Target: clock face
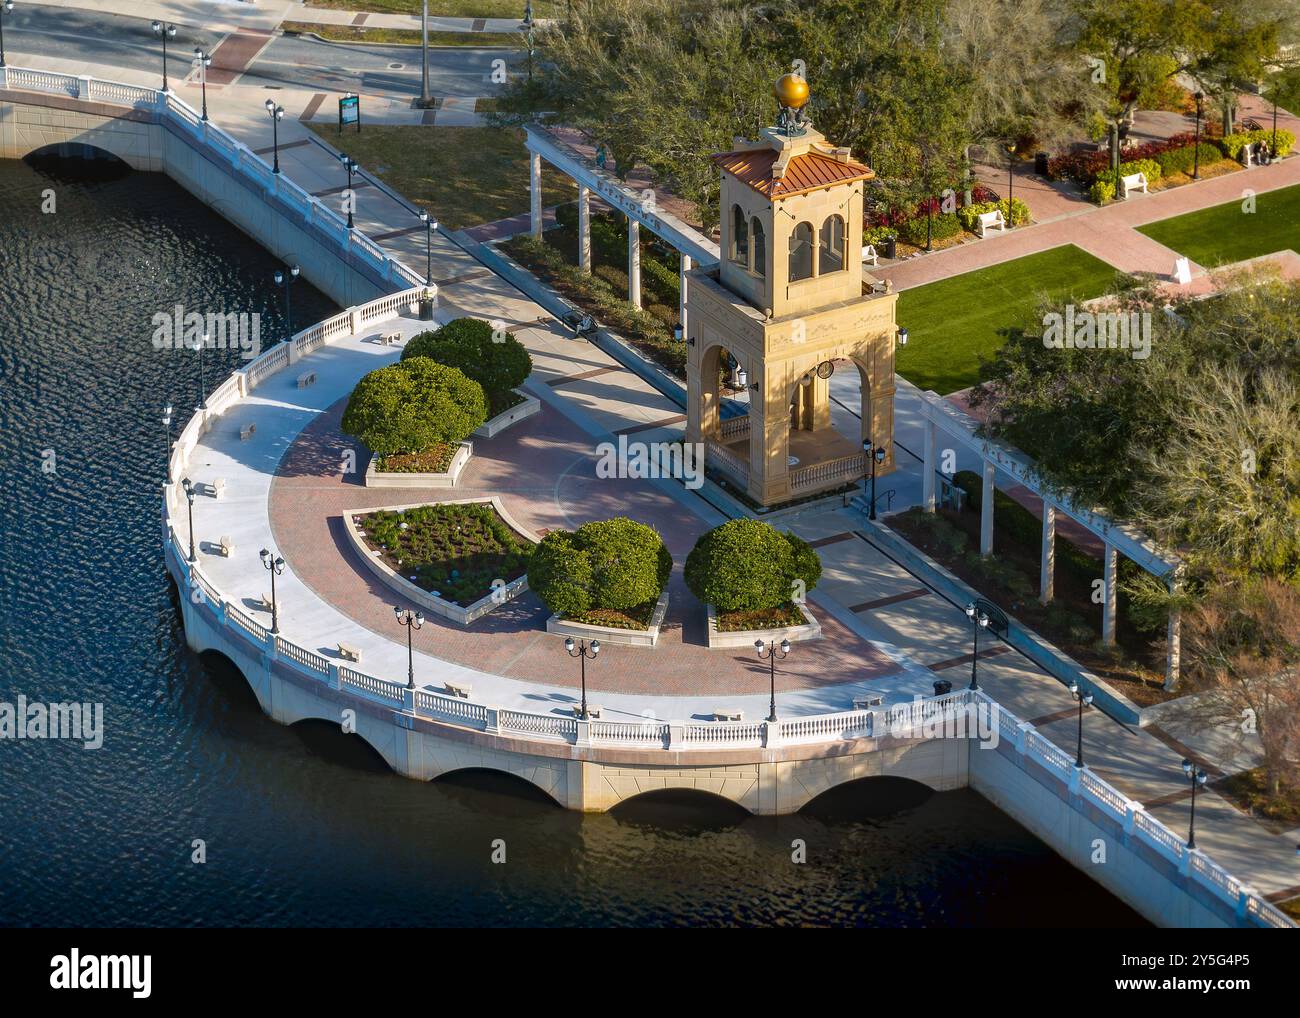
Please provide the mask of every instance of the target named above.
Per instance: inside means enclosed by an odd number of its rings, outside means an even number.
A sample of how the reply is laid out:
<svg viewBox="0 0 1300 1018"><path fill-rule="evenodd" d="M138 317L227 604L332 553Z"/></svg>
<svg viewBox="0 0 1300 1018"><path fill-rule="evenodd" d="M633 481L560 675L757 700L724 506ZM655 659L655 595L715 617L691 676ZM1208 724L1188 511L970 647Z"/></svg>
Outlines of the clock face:
<svg viewBox="0 0 1300 1018"><path fill-rule="evenodd" d="M816 369L818 377L824 380L830 378L834 371L834 364L830 361L822 361Z"/></svg>

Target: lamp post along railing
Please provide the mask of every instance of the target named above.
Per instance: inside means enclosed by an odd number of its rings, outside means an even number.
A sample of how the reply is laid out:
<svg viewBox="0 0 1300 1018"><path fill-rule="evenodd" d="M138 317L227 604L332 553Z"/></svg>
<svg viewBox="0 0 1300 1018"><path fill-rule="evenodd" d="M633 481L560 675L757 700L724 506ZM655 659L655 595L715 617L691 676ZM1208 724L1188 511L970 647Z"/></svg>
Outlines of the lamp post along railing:
<svg viewBox="0 0 1300 1018"><path fill-rule="evenodd" d="M284 117L284 108L268 98L264 104L272 123L273 129L273 165L272 172L277 175L281 172L278 154L278 124Z"/></svg>
<svg viewBox="0 0 1300 1018"><path fill-rule="evenodd" d="M1194 832L1196 795L1198 787L1203 787L1207 781L1207 775L1204 769L1195 766L1190 759L1183 759L1182 764L1182 770L1189 780L1191 787L1191 795L1189 825L1187 844L1188 849L1196 849Z"/></svg>
<svg viewBox="0 0 1300 1018"><path fill-rule="evenodd" d="M162 418L165 430L166 446L165 477L168 483L173 482L172 471L172 424L174 409L170 402L164 409Z"/></svg>
<svg viewBox="0 0 1300 1018"><path fill-rule="evenodd" d="M754 644L759 660L767 660L769 664L770 700L768 722L775 723L778 719L775 697L775 665L778 660L782 660L790 653L791 647L788 639L784 639L778 644L767 644L761 639L757 639Z"/></svg>
<svg viewBox="0 0 1300 1018"><path fill-rule="evenodd" d="M201 400L200 398L199 410L207 410L206 393L206 385L203 352L208 342L209 336L205 333L199 337L196 347Z"/></svg>
<svg viewBox="0 0 1300 1018"><path fill-rule="evenodd" d="M14 8L14 4L13 0L3 0L0 4L0 67L5 67L5 57L3 31L3 27L4 15L12 12Z"/></svg>
<svg viewBox="0 0 1300 1018"><path fill-rule="evenodd" d="M165 93L170 91L167 69L167 40L176 37L177 29L175 25L165 22L154 20L151 24L152 32L162 40L162 91Z"/></svg>
<svg viewBox="0 0 1300 1018"><path fill-rule="evenodd" d="M187 477L182 480L182 487L187 501L189 530L189 551L188 560L192 565L196 560L196 554L193 509L195 493L193 482Z"/></svg>
<svg viewBox="0 0 1300 1018"><path fill-rule="evenodd" d="M969 689L973 691L978 689L977 667L978 665L979 647L978 643L980 630L989 627L990 617L973 601L966 606L965 613L972 623L973 631L973 649L971 667L971 678Z"/></svg>
<svg viewBox="0 0 1300 1018"><path fill-rule="evenodd" d="M877 499L876 490L877 465L884 463L887 453L883 446L876 446L873 439L863 440L863 449L869 461L869 485L870 483L868 518L873 521L877 519L876 503Z"/></svg>
<svg viewBox="0 0 1300 1018"><path fill-rule="evenodd" d="M413 663L413 631L422 628L425 618L421 612L404 609L399 606L395 606L394 611L397 623L406 628L408 643L408 679L407 688L413 690L415 686Z"/></svg>
<svg viewBox="0 0 1300 1018"><path fill-rule="evenodd" d="M578 658L580 662L580 674L581 696L579 718L584 721L589 720L589 712L585 676L585 666L588 659L594 660L600 651L600 640L592 640L589 644L586 640L576 641L571 637L565 639L565 648L569 656Z"/></svg>
<svg viewBox="0 0 1300 1018"><path fill-rule="evenodd" d="M1079 705L1078 716L1077 741L1076 768L1081 770L1084 766L1082 746L1083 726L1083 714L1085 706L1090 706L1093 702L1093 695L1082 691L1077 681L1072 681L1069 687L1069 691Z"/></svg>
<svg viewBox="0 0 1300 1018"><path fill-rule="evenodd" d="M195 65L200 77L202 104L201 120L205 122L209 120L206 96L206 72L211 63L212 57L200 47L194 48Z"/></svg>
<svg viewBox="0 0 1300 1018"><path fill-rule="evenodd" d="M347 172L347 184L345 192L345 202L347 213L347 228L350 230L354 228L354 211L355 199L352 182L353 174L359 170L359 163L347 154L341 154L340 159Z"/></svg>
<svg viewBox="0 0 1300 1018"><path fill-rule="evenodd" d="M277 286L283 287L285 296L285 305L286 327L283 341L288 342L294 334L292 320L291 295L291 284L297 280L301 271L299 266L295 264L289 268L288 274L278 269L273 276L274 281Z"/></svg>
<svg viewBox="0 0 1300 1018"><path fill-rule="evenodd" d="M278 615L278 607L276 585L276 576L282 574L285 564L284 559L272 553L269 549L263 548L260 552L261 564L270 571L271 579L271 603L272 621L271 634L279 634Z"/></svg>

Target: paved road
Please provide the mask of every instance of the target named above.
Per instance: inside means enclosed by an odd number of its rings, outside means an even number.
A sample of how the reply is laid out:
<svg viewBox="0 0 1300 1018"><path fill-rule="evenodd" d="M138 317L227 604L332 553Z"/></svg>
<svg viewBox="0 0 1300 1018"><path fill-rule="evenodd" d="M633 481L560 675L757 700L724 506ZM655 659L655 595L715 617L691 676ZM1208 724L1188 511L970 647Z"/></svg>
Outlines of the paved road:
<svg viewBox="0 0 1300 1018"><path fill-rule="evenodd" d="M282 36L274 38L243 73L240 84L283 88L292 87L324 91L350 91L369 95L418 96L421 85L421 62L419 48L376 44L333 44L306 37ZM5 47L10 63L22 63L22 56L30 54L160 73L162 69L162 46L145 18L23 4L4 17ZM494 61L508 55L498 48L447 47L430 49L430 87L435 96L480 97L494 94L500 86L490 80ZM215 50L225 33L181 27L168 45L167 73L176 82L189 74L194 47Z"/></svg>

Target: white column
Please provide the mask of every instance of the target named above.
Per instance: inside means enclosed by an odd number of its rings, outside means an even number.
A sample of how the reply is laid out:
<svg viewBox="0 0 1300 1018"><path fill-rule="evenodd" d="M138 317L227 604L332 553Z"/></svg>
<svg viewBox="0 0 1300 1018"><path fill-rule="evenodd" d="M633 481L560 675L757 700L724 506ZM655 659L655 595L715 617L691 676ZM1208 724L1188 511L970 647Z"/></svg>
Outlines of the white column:
<svg viewBox="0 0 1300 1018"><path fill-rule="evenodd" d="M543 231L541 177L541 158L538 153L530 152L530 227L532 236L540 240Z"/></svg>
<svg viewBox="0 0 1300 1018"><path fill-rule="evenodd" d="M981 507L980 536L980 555L986 557L992 554L993 550L994 499L995 491L994 483L995 469L994 463L986 460L983 464L983 477Z"/></svg>
<svg viewBox="0 0 1300 1018"><path fill-rule="evenodd" d="M590 189L580 184L578 194L578 248L579 268L585 273L590 273L591 269L590 210Z"/></svg>
<svg viewBox="0 0 1300 1018"><path fill-rule="evenodd" d="M687 273L692 269L692 257L684 253L680 253L679 286L679 321L681 325L683 340L688 336L687 304L688 300L687 285Z"/></svg>
<svg viewBox="0 0 1300 1018"><path fill-rule="evenodd" d="M629 286L628 301L637 308L641 308L640 261L639 239L640 227L638 222L629 217L628 240L628 276Z"/></svg>
<svg viewBox="0 0 1300 1018"><path fill-rule="evenodd" d="M1054 598L1056 515L1056 508L1044 501L1042 509L1042 540L1040 564L1040 602L1046 605Z"/></svg>
<svg viewBox="0 0 1300 1018"><path fill-rule="evenodd" d="M1180 613L1176 610L1169 615L1167 630L1167 649L1166 672L1164 689L1173 689L1179 677L1180 665L1180 640L1181 620Z"/></svg>
<svg viewBox="0 0 1300 1018"><path fill-rule="evenodd" d="M936 506L936 483L937 431L934 421L927 416L924 425L923 452L923 508L925 512L934 513Z"/></svg>
<svg viewBox="0 0 1300 1018"><path fill-rule="evenodd" d="M1112 646L1115 642L1116 580L1118 557L1118 550L1107 541L1104 552L1103 607L1102 639L1104 644Z"/></svg>

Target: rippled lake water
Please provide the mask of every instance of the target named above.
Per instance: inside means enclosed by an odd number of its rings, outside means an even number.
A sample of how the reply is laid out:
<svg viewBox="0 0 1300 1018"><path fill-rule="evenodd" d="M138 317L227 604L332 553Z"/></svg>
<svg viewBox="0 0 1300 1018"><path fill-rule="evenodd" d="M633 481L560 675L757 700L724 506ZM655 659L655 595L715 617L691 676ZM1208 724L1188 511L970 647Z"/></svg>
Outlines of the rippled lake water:
<svg viewBox="0 0 1300 1018"><path fill-rule="evenodd" d="M1140 924L1141 919L973 792L930 794L909 783L888 781L846 790L805 816L756 818L680 797L641 800L607 816L568 813L503 777L468 773L427 785L393 775L363 743L317 721L285 729L264 717L238 673L188 652L162 558L158 502L166 447L160 409L172 400L180 423L198 400L198 377L193 352L154 349L152 316L179 303L189 310L261 312L264 342L283 334L282 295L270 279L278 264L268 253L163 176L98 172L71 161L42 167L0 160L0 459L4 660L0 701L91 701L105 704L105 745L95 752L67 742L0 742L0 923L53 925L402 924L771 924L1112 926ZM332 303L304 282L292 294L297 327L332 313ZM209 389L240 360L234 351L207 357ZM795 839L807 843L806 863L790 859ZM206 843L206 863L190 861L196 838ZM495 839L505 841L506 863L490 861ZM41 212L47 190L55 194L57 212Z"/></svg>

